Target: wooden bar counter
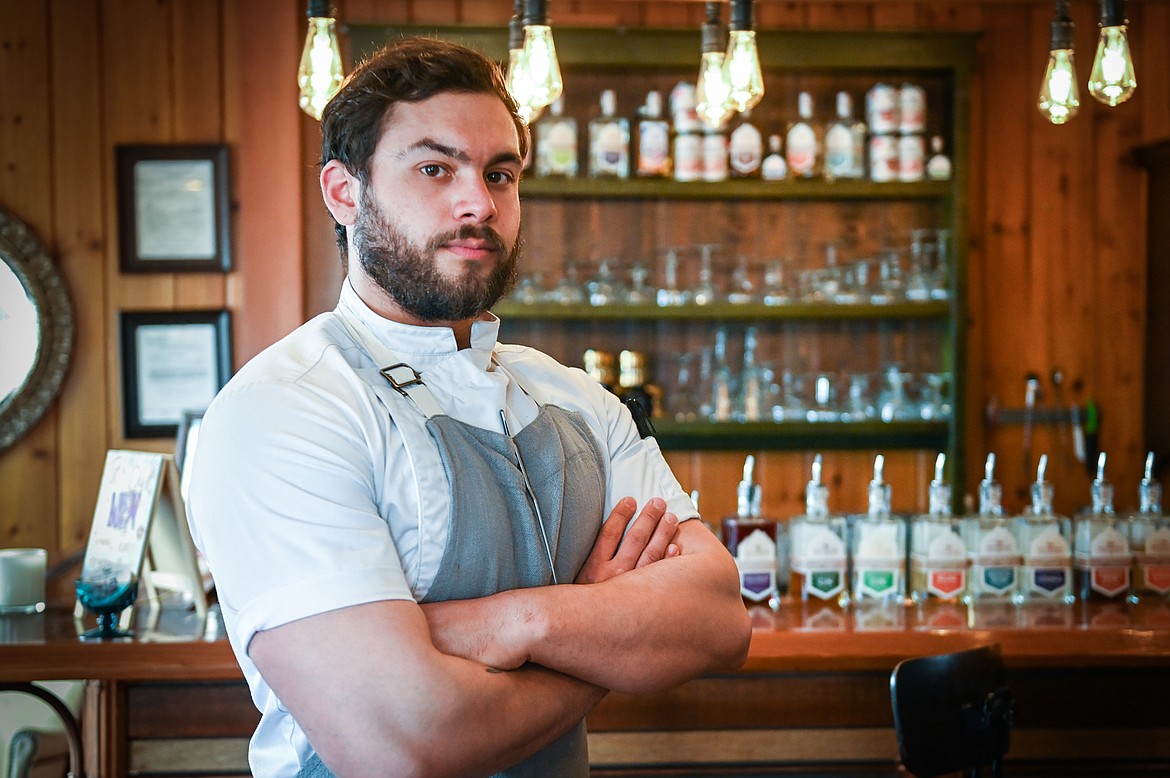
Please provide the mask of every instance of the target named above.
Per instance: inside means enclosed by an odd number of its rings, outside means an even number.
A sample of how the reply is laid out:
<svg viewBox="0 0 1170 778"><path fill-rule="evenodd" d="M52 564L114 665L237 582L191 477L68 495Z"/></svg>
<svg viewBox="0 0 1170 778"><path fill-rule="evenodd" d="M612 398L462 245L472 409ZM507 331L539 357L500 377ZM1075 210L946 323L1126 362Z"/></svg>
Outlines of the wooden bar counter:
<svg viewBox="0 0 1170 778"><path fill-rule="evenodd" d="M643 696L611 694L588 718L595 775L899 775L889 699L889 673L900 659L999 643L1017 706L1008 775L1170 775L1170 602L1136 605L1020 607L909 606L873 611L805 613L798 604L785 604L779 612L757 611L750 655L742 670L701 678L663 694ZM88 682L83 721L87 775L247 775L246 740L258 719L214 608L207 622L169 606L152 630L140 626L133 641L80 642L70 612L58 608L33 616L0 616L0 682L83 678Z"/></svg>

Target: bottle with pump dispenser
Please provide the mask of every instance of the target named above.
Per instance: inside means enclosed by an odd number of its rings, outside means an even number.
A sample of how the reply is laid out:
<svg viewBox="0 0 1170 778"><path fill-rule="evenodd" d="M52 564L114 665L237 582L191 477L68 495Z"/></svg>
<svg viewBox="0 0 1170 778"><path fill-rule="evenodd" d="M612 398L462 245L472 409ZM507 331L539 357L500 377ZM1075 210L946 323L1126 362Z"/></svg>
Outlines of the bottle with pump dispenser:
<svg viewBox="0 0 1170 778"><path fill-rule="evenodd" d="M916 604L931 601L957 603L962 601L967 593L968 571L967 550L961 536L961 519L952 514L951 505L952 487L944 481L945 454L939 453L936 459L935 476L929 486L929 513L913 517L911 529L910 584L912 598Z"/></svg>
<svg viewBox="0 0 1170 778"><path fill-rule="evenodd" d="M1098 457L1097 474L1092 484L1092 506L1089 512L1078 516L1074 522L1074 584L1077 595L1082 602L1123 600L1128 596L1132 558L1129 541L1126 535L1127 523L1115 513L1113 503L1113 486L1105 477L1106 454L1102 451Z"/></svg>
<svg viewBox="0 0 1170 778"><path fill-rule="evenodd" d="M1153 452L1148 452L1146 460L1144 477L1139 486L1139 511L1129 518L1130 538L1135 557L1130 600L1135 603L1170 599L1170 517L1162 515L1161 502L1161 485L1153 476L1154 457Z"/></svg>
<svg viewBox="0 0 1170 778"><path fill-rule="evenodd" d="M779 606L780 592L778 584L778 524L775 520L764 519L759 516L762 497L759 485L753 479L755 457L749 454L745 460L742 479L737 486L737 514L723 518L721 525L721 535L723 543L735 559L739 573L742 598L748 607L763 606L776 610Z"/></svg>
<svg viewBox="0 0 1170 778"><path fill-rule="evenodd" d="M995 453L989 453L985 463L985 476L980 485L978 514L967 518L964 523L964 535L971 564L971 571L968 597L970 601L1002 601L1018 603L1021 598L1019 589L1021 557L1019 543L1012 523L1004 514L1002 506L1002 486L994 479Z"/></svg>
<svg viewBox="0 0 1170 778"><path fill-rule="evenodd" d="M825 133L824 174L825 180L848 179L858 179L863 177L865 172L864 156L866 128L864 123L853 119L852 112L852 99L848 92L837 92L836 100L837 118L827 126Z"/></svg>
<svg viewBox="0 0 1170 778"><path fill-rule="evenodd" d="M906 529L904 520L891 515L891 486L883 480L884 457L878 454L875 459L874 474L868 489L868 512L856 518L852 531L851 554L853 562L851 596L857 606L876 604L901 604L905 598L905 551Z"/></svg>
<svg viewBox="0 0 1170 778"><path fill-rule="evenodd" d="M630 171L630 136L628 119L616 115L616 93L607 89L602 92L600 100L601 114L589 122L589 177L609 177L628 178Z"/></svg>
<svg viewBox="0 0 1170 778"><path fill-rule="evenodd" d="M845 608L849 601L849 588L847 584L847 521L845 516L830 514L828 505L829 489L822 481L822 455L817 453L812 464L812 476L806 487L806 509L804 514L792 518L789 523L790 567L789 591L792 598L811 608L819 606Z"/></svg>
<svg viewBox="0 0 1170 778"><path fill-rule="evenodd" d="M1017 534L1023 555L1021 582L1021 594L1025 602L1039 601L1072 603L1075 599L1073 592L1071 548L1069 541L1070 525L1069 519L1055 514L1052 507L1054 491L1052 484L1044 480L1047 464L1047 455L1041 455L1038 466L1037 479L1032 486L1032 504L1030 510L1017 519Z"/></svg>

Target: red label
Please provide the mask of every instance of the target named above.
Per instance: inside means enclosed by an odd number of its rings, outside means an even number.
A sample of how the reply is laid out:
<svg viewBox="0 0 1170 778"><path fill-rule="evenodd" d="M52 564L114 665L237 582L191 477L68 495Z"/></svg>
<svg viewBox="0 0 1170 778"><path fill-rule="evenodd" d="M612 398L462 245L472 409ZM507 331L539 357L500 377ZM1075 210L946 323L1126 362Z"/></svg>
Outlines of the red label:
<svg viewBox="0 0 1170 778"><path fill-rule="evenodd" d="M1119 593L1128 587L1129 567L1095 567L1092 571L1092 588L1110 597Z"/></svg>
<svg viewBox="0 0 1170 778"><path fill-rule="evenodd" d="M943 596L949 596L958 592L963 588L965 581L965 575L963 571L958 571L949 570L945 571L935 571L930 574L930 588Z"/></svg>
<svg viewBox="0 0 1170 778"><path fill-rule="evenodd" d="M1158 592L1163 593L1170 591L1170 565L1149 565L1145 567L1146 577L1146 582L1148 586Z"/></svg>

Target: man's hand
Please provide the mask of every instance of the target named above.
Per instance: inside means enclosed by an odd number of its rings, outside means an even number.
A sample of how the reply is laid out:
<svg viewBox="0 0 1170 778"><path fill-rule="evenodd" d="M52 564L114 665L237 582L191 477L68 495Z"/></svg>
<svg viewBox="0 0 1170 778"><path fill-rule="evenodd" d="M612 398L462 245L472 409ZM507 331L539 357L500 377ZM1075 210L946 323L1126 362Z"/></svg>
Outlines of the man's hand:
<svg viewBox="0 0 1170 778"><path fill-rule="evenodd" d="M647 501L627 533L626 527L634 516L637 505L633 498L628 496L619 500L602 527L591 551L574 582L578 584L600 583L628 571L679 554L679 548L675 542L679 519L672 513L666 513L666 502L659 497Z"/></svg>
<svg viewBox="0 0 1170 778"><path fill-rule="evenodd" d="M527 634L533 625L525 613L514 608L508 592L478 599L422 604L434 646L443 653L475 661L495 669L510 670L518 668L530 659L526 647L533 638ZM626 533L637 507L634 498L626 497L619 501L603 525L588 557L574 583L599 583L631 570L680 553L676 540L678 521L674 514L666 512L666 502L659 498L648 501Z"/></svg>

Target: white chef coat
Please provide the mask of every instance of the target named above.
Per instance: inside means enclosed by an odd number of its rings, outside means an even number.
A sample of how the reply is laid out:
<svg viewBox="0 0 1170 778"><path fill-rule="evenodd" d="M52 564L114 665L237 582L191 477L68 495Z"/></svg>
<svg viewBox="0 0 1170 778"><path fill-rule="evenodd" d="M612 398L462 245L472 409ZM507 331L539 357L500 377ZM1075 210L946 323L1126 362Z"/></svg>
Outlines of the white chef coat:
<svg viewBox="0 0 1170 778"><path fill-rule="evenodd" d="M253 359L221 391L203 417L191 474L189 517L196 544L209 560L230 641L262 715L249 755L255 776L293 775L312 747L246 655L248 643L256 632L334 609L381 600L422 599L434 578L446 544L449 497L445 474L421 413L390 415L379 396L395 392L333 312L316 317ZM580 370L565 367L534 349L496 343L500 321L490 313L472 325L471 348L459 350L450 328L410 326L386 320L366 307L346 280L339 303L363 321L379 341L420 373L441 408L454 418L485 429L501 431L499 412L504 409L513 435L535 418L539 401L581 413L608 458L606 512L623 496L634 495L639 504L658 495L682 521L698 515L651 439L642 440L619 401Z"/></svg>

